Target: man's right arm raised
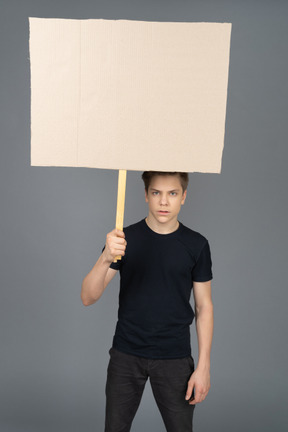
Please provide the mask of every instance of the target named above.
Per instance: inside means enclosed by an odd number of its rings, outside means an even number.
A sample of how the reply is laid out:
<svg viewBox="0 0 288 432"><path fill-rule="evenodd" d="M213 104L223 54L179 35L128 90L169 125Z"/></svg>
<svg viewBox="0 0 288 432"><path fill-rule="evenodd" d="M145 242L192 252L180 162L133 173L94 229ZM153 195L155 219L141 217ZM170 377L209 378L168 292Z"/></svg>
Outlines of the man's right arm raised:
<svg viewBox="0 0 288 432"><path fill-rule="evenodd" d="M117 270L110 268L110 264L114 261L115 257L120 255L124 257L127 243L125 239L125 232L115 229L107 234L105 248L101 255L89 273L85 277L82 282L81 293L81 297L82 303L86 306L93 304L100 298L109 282L113 279L117 272Z"/></svg>

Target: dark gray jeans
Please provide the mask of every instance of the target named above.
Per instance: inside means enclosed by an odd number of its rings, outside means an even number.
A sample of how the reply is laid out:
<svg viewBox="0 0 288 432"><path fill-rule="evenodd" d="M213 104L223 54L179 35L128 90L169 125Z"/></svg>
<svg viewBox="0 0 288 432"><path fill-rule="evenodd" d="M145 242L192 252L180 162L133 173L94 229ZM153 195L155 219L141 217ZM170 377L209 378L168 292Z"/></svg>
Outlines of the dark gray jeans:
<svg viewBox="0 0 288 432"><path fill-rule="evenodd" d="M109 351L110 357L107 374L106 393L106 409L105 432L130 432L132 422L139 406L146 382L149 377L154 397L164 422L167 432L193 432L192 424L195 405L190 405L185 399L187 384L190 377L194 370L194 362L193 357L189 357L178 359L151 359L125 354L113 348Z"/></svg>

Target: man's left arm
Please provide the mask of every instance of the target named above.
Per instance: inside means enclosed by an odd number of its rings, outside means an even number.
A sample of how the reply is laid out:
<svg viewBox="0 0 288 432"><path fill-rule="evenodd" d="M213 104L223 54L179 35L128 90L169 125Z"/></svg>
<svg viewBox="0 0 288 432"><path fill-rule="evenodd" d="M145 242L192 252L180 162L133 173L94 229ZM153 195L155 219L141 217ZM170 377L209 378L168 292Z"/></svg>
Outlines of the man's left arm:
<svg viewBox="0 0 288 432"><path fill-rule="evenodd" d="M193 289L195 304L195 321L198 343L198 350L199 354L197 366L192 375L188 383L186 395L186 400L190 399L192 395L193 387L195 396L194 399L189 402L189 404L194 405L204 400L209 392L210 386L210 357L213 334L213 305L211 295L211 280L207 282L193 282Z"/></svg>

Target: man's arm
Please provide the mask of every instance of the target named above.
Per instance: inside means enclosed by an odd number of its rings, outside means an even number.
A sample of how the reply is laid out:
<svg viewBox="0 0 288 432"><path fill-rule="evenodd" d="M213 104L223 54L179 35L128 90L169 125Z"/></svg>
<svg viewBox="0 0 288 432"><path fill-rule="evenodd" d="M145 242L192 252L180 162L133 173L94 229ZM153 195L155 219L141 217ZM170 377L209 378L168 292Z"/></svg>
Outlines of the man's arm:
<svg viewBox="0 0 288 432"><path fill-rule="evenodd" d="M206 282L193 282L193 288L195 304L195 320L198 343L198 347L199 357L197 366L188 383L186 396L186 400L190 399L192 394L193 388L195 388L195 398L188 403L195 404L203 401L206 397L210 388L210 357L213 334L213 305L211 295L211 281Z"/></svg>
<svg viewBox="0 0 288 432"><path fill-rule="evenodd" d="M81 297L82 303L86 306L93 304L101 297L106 287L116 274L117 270L110 268L110 264L113 262L115 257L120 255L124 257L127 243L125 239L125 235L123 231L115 229L107 234L105 248L104 250L90 272L86 275L82 282L81 293Z"/></svg>

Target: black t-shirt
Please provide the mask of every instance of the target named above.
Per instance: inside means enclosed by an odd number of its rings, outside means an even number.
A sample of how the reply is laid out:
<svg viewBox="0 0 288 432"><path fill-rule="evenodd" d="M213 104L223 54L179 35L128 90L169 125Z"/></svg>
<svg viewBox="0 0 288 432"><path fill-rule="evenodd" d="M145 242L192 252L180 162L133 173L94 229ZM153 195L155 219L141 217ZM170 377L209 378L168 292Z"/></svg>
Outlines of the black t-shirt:
<svg viewBox="0 0 288 432"><path fill-rule="evenodd" d="M209 243L205 237L185 226L180 222L177 230L167 234L160 234L153 231L144 219L123 229L127 243L125 256L115 263L111 263L110 267L120 271L120 285L118 319L115 334L113 340L113 347L126 353L148 358L179 358L191 355L190 336L190 331L189 327L194 318L194 313L190 303L191 290L193 286L193 281L204 282L212 279L212 266Z"/></svg>

